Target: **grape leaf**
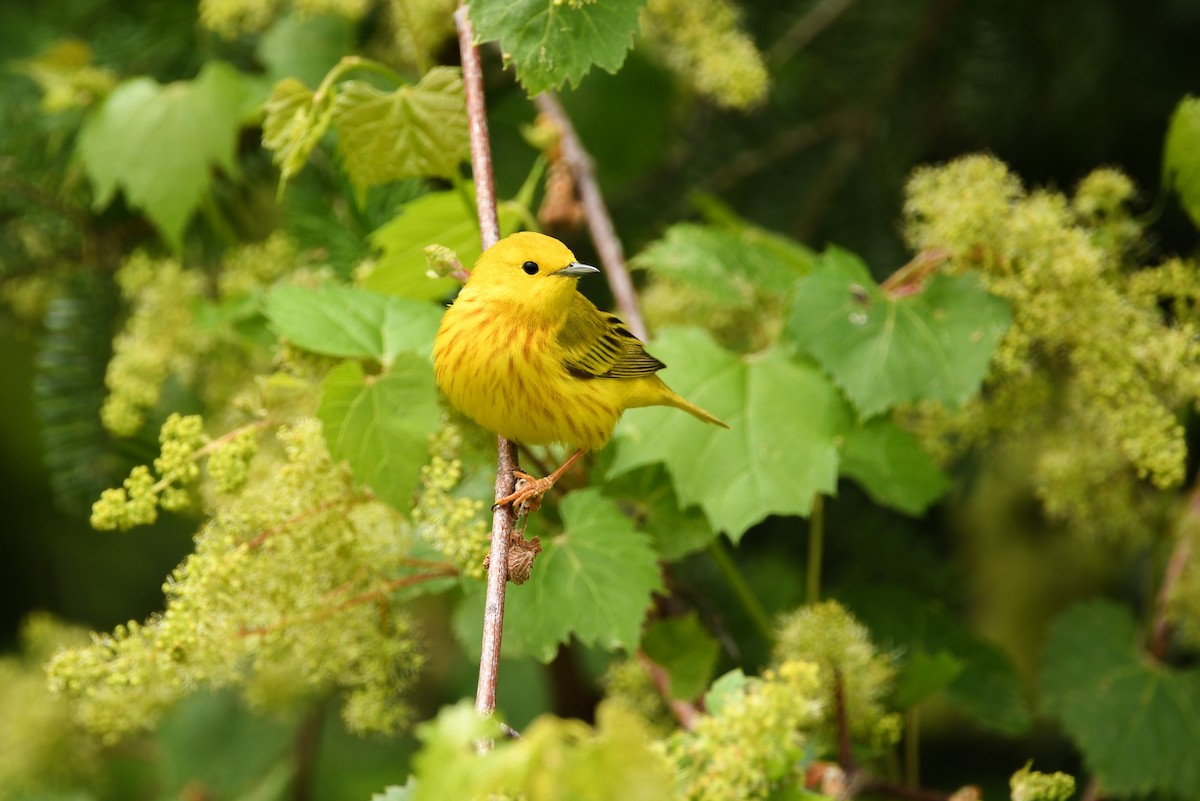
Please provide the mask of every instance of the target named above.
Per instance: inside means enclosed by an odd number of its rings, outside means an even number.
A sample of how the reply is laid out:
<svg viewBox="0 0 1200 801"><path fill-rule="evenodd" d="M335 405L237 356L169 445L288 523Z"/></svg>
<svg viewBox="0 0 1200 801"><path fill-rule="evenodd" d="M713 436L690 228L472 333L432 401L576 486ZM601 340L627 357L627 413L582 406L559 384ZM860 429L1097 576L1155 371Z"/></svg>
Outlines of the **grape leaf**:
<svg viewBox="0 0 1200 801"><path fill-rule="evenodd" d="M814 365L790 361L777 349L753 358L742 358L717 346L704 331L697 329L665 329L649 350L671 366L660 374L676 392L726 421L731 431L705 424L678 410L661 407L629 410L618 425L618 450L607 476L611 477L643 465L664 461L673 479L681 505L699 504L715 528L725 531L735 541L752 525L771 514L809 514L815 494L836 491L838 438L849 428L850 412L840 394Z"/></svg>
<svg viewBox="0 0 1200 801"><path fill-rule="evenodd" d="M1195 224L1200 227L1200 98L1188 96L1180 102L1173 113L1168 127L1164 149L1163 181L1165 188L1172 188L1179 194L1182 205Z"/></svg>
<svg viewBox="0 0 1200 801"><path fill-rule="evenodd" d="M328 71L336 65L344 54L354 50L355 29L353 23L346 17L335 14L317 14L292 11L279 18L260 38L256 50L259 58L266 67L268 75L275 80L292 77L307 85L318 85Z"/></svg>
<svg viewBox="0 0 1200 801"><path fill-rule="evenodd" d="M701 625L696 615L692 613L684 617L655 621L648 628L642 642L643 649L649 658L666 669L670 677L670 689L673 699L692 700L700 696L707 688L716 666L719 653L719 645L715 638Z"/></svg>
<svg viewBox="0 0 1200 801"><path fill-rule="evenodd" d="M277 288L266 296L265 311L274 331L298 347L326 355L347 358L374 359L387 366L399 354L406 352L429 356L442 313L433 305L388 295L336 285L325 285L315 290L294 285Z"/></svg>
<svg viewBox="0 0 1200 801"><path fill-rule="evenodd" d="M561 534L542 539L543 550L535 562L531 579L526 584L510 587L506 601L505 638L513 637L528 654L548 663L572 634L587 645L598 644L606 648L622 647L632 651L639 642L642 619L651 603L651 593L662 588L657 558L645 534L638 532L612 501L593 488L569 493L560 504L565 528Z"/></svg>
<svg viewBox="0 0 1200 801"><path fill-rule="evenodd" d="M1030 727L1030 714L1021 681L1008 657L994 646L980 639L955 618L904 588L874 583L844 591L840 596L849 609L870 629L873 641L883 649L896 648L909 655L901 669L898 684L912 692L928 688L933 679L928 676L905 677L909 669L921 672L931 670L931 665L923 658L911 664L912 655L921 654L934 657L943 664L935 667L949 679L950 666L947 656L958 661L961 670L943 688L946 699L984 726L1005 734L1018 735Z"/></svg>
<svg viewBox="0 0 1200 801"><path fill-rule="evenodd" d="M458 282L452 278L429 279L425 248L431 244L439 244L454 250L465 267L470 268L481 254L480 234L474 210L459 192L444 191L427 194L406 204L398 216L371 234L370 241L382 253L364 282L365 287L376 291L424 300L439 299L451 293ZM518 214L502 205L498 210L502 236L515 230L519 222Z"/></svg>
<svg viewBox="0 0 1200 801"><path fill-rule="evenodd" d="M85 121L78 140L78 151L94 192L94 207L102 210L121 189L130 205L146 214L172 249L180 250L186 225L208 192L214 166L233 176L240 174L235 154L242 109L248 89L240 73L224 63L207 62L195 80L162 85L144 76L121 83Z"/></svg>
<svg viewBox="0 0 1200 801"><path fill-rule="evenodd" d="M964 666L962 660L945 650L939 650L932 654L922 649L917 649L906 655L906 664L897 679L895 691L895 703L902 708L909 708L950 685L961 673Z"/></svg>
<svg viewBox="0 0 1200 801"><path fill-rule="evenodd" d="M333 110L333 123L339 135L338 148L351 181L362 198L371 186L407 178L452 177L469 152L468 126L463 83L457 68L434 67L416 84L387 93L361 81L349 81L340 86Z"/></svg>
<svg viewBox="0 0 1200 801"><path fill-rule="evenodd" d="M385 374L367 379L359 362L349 361L332 370L322 382L317 415L321 420L331 455L338 460L346 459L356 480L370 487L377 496L403 512L409 509L422 465L428 460L428 438L439 424L441 413L432 367L427 359L413 354L402 354Z"/></svg>
<svg viewBox="0 0 1200 801"><path fill-rule="evenodd" d="M653 464L631 470L607 481L600 487L603 493L617 502L622 511L653 539L655 548L664 560L673 561L706 547L716 534L703 513L696 505L681 510L670 480L663 465ZM596 462L595 473L601 476L607 472L607 463ZM613 449L602 452L601 460L611 456Z"/></svg>
<svg viewBox="0 0 1200 801"><path fill-rule="evenodd" d="M1162 793L1181 798L1200 798L1200 692L1200 668L1174 669L1152 663L1138 651L1136 623L1127 609L1105 602L1093 602L1069 608L1051 627L1045 652L1040 687L1044 711L1058 719L1081 751L1089 771L1097 776L1106 795L1120 796Z"/></svg>
<svg viewBox="0 0 1200 801"><path fill-rule="evenodd" d="M713 716L718 716L728 703L738 700L743 696L748 685L752 680L744 674L741 668L736 668L719 677L714 681L705 696L705 707L708 713Z"/></svg>
<svg viewBox="0 0 1200 801"><path fill-rule="evenodd" d="M847 431L841 451L840 473L857 481L876 502L899 510L910 515L919 515L949 488L949 480L928 454L923 450L913 436L886 418L876 418Z"/></svg>
<svg viewBox="0 0 1200 801"><path fill-rule="evenodd" d="M469 13L480 41L498 40L504 55L514 63L518 80L530 96L557 89L569 81L574 87L594 64L614 74L623 64L639 25L639 13L646 0L606 0L599 2L550 0L468 0Z"/></svg>
<svg viewBox="0 0 1200 801"><path fill-rule="evenodd" d="M986 293L972 276L934 276L918 294L896 299L888 297L871 277L865 265L853 254L831 247L810 275L796 286L785 326L792 342L823 365L865 419L898 404L928 399L952 406L961 405L977 391L986 373L994 348L1012 319L1007 303Z"/></svg>
<svg viewBox="0 0 1200 801"><path fill-rule="evenodd" d="M280 168L281 186L302 169L327 130L332 118L332 104L324 101L318 108L314 101L314 93L298 79L288 77L275 84L265 105L262 141L265 148L272 151L274 163Z"/></svg>

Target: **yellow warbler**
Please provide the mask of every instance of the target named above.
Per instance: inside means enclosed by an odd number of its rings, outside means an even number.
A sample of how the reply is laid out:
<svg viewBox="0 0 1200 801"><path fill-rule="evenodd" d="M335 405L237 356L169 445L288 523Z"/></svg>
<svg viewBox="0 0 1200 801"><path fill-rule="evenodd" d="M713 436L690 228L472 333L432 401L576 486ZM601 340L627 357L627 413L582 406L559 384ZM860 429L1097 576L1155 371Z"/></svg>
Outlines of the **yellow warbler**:
<svg viewBox="0 0 1200 801"><path fill-rule="evenodd" d="M515 474L530 483L497 503L521 503L544 493L584 452L604 447L625 408L659 405L677 407L706 422L727 427L722 421L674 393L655 373L666 365L644 351L642 343L613 315L601 311L578 290L578 277L599 271L595 267L578 263L569 249L557 239L527 231L503 238L481 255L461 293L445 313L433 347L437 384L457 408L486 428L510 440L529 445L565 443L577 451L547 478L537 479L521 472Z"/></svg>

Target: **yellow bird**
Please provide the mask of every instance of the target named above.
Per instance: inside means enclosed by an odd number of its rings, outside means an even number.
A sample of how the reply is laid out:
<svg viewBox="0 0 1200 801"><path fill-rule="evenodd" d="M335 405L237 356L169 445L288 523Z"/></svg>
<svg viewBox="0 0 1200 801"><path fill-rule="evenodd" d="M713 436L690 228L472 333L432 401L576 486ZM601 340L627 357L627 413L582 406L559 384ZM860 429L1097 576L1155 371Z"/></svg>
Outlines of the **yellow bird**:
<svg viewBox="0 0 1200 801"><path fill-rule="evenodd" d="M543 494L584 453L605 446L622 412L628 408L659 405L676 407L708 423L729 427L719 419L676 394L655 373L666 365L644 351L643 345L616 316L601 311L577 290L578 278L600 270L579 262L562 242L541 234L523 231L504 238L482 253L460 294L445 313L433 347L437 384L454 406L487 429L510 440L529 445L564 443L577 450L562 466L541 480L516 470L515 476L529 483L496 504L520 503Z"/></svg>

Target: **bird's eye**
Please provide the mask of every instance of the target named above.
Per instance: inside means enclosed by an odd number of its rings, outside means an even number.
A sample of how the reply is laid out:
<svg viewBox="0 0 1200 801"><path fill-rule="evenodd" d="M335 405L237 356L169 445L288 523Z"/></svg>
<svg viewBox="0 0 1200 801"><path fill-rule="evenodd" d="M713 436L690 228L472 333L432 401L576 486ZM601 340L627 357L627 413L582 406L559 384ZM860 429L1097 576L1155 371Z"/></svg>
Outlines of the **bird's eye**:
<svg viewBox="0 0 1200 801"><path fill-rule="evenodd" d="M523 271L528 275L533 275L537 273L539 269L538 264L532 261L526 261L522 266Z"/></svg>

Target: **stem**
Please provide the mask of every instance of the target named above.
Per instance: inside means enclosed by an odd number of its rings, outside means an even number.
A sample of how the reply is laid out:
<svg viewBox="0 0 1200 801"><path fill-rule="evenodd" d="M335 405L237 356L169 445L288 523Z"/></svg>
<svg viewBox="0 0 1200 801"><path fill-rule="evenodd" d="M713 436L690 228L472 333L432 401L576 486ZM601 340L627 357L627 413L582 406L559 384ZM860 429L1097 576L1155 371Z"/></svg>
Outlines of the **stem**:
<svg viewBox="0 0 1200 801"><path fill-rule="evenodd" d="M638 660L648 671L660 696L670 709L673 715L685 731L690 731L694 728L697 718L703 713L696 705L690 702L676 699L672 695L670 687L670 676L666 669L652 660L643 652L639 651L637 655Z"/></svg>
<svg viewBox="0 0 1200 801"><path fill-rule="evenodd" d="M472 171L475 183L476 210L480 226L482 248L486 249L500 239L481 65L466 7L460 3L454 15L460 50L469 124ZM476 713L484 718L494 713L503 626L509 542L515 520L511 507L499 506L494 509L483 626L481 655L476 700ZM497 475L494 490L497 499L510 495L515 487L513 472L517 465L515 446L502 437L497 437ZM481 751L491 750L491 741L480 741L476 746Z"/></svg>
<svg viewBox="0 0 1200 801"><path fill-rule="evenodd" d="M569 118L555 94L543 93L533 99L538 109L554 122L560 133L560 142L563 158L573 174L590 232L618 308L631 331L640 339L647 340L647 331L638 305L635 291L629 275L623 250L594 174L591 158L582 144Z"/></svg>
<svg viewBox="0 0 1200 801"><path fill-rule="evenodd" d="M907 710L905 714L905 744L904 748L905 756L905 785L911 788L919 788L919 732L920 728L919 713L919 708L915 706Z"/></svg>
<svg viewBox="0 0 1200 801"><path fill-rule="evenodd" d="M1151 629L1150 653L1161 662L1166 658L1170 643L1172 626L1169 619L1170 601L1175 587L1181 578L1190 559L1193 545L1193 538L1190 529L1196 525L1195 517L1200 516L1200 477L1184 507L1180 518L1175 526L1176 542L1168 561L1156 599Z"/></svg>
<svg viewBox="0 0 1200 801"><path fill-rule="evenodd" d="M774 638L773 630L769 617L764 608L736 566L719 537L709 543L708 552L734 591L741 604L761 634L768 643L773 642Z"/></svg>
<svg viewBox="0 0 1200 801"><path fill-rule="evenodd" d="M324 101L324 95L331 91L334 85L348 73L356 70L378 74L398 85L406 84L404 77L391 68L379 62L358 56L344 56L326 75L314 93L313 102L314 106Z"/></svg>
<svg viewBox="0 0 1200 801"><path fill-rule="evenodd" d="M824 523L823 496L818 494L814 498L809 520L809 540L806 589L806 599L808 604L815 604L820 600L821 592L821 570L823 555Z"/></svg>

